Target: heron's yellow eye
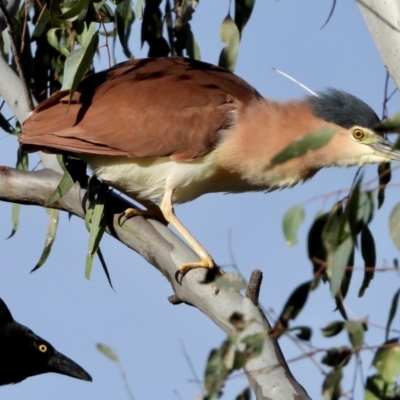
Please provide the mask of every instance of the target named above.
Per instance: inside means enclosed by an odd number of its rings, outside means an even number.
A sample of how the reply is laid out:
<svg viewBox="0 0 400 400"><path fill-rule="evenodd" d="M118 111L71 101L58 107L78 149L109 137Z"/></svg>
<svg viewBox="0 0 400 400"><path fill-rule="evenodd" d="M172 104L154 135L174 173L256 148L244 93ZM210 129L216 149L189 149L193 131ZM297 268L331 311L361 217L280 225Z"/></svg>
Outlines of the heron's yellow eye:
<svg viewBox="0 0 400 400"><path fill-rule="evenodd" d="M47 346L45 344L41 344L40 346L39 344L39 348L38 346L39 351L43 353L47 351Z"/></svg>
<svg viewBox="0 0 400 400"><path fill-rule="evenodd" d="M353 130L353 137L358 140L359 140L363 139L365 134L363 130L358 128L357 128Z"/></svg>

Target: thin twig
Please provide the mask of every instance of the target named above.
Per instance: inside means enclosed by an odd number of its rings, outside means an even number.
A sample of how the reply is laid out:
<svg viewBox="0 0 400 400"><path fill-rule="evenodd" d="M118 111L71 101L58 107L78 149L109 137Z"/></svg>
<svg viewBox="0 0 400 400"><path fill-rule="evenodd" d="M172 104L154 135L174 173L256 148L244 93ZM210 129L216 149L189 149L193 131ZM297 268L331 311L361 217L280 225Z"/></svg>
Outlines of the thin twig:
<svg viewBox="0 0 400 400"><path fill-rule="evenodd" d="M11 21L7 10L5 6L1 0L0 3L0 10L2 11L4 18L6 22L7 28L9 34L11 47L15 61L19 77L20 77L23 87L24 93L29 109L32 110L34 109L34 105L28 88L26 78L23 71L22 65L19 54L17 50L16 44L14 39Z"/></svg>

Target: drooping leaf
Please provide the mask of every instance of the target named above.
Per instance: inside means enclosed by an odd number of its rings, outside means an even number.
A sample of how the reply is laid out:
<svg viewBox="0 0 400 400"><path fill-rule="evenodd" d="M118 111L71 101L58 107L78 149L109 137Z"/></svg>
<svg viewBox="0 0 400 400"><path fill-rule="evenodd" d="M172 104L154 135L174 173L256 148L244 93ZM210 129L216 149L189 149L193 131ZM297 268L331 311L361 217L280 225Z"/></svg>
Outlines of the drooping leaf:
<svg viewBox="0 0 400 400"><path fill-rule="evenodd" d="M99 343L96 345L99 351L111 360L115 362L117 362L119 361L117 353L108 346L104 344L100 343Z"/></svg>
<svg viewBox="0 0 400 400"><path fill-rule="evenodd" d="M0 128L4 130L7 133L12 134L12 133L14 130L13 126L9 123L9 122L0 111Z"/></svg>
<svg viewBox="0 0 400 400"><path fill-rule="evenodd" d="M12 230L10 234L7 238L8 239L12 237L17 231L19 227L19 217L21 206L20 204L14 203L12 207L11 215L12 223ZM29 161L27 153L23 152L19 147L17 153L17 158L16 167L18 170L27 171L29 166L28 163Z"/></svg>
<svg viewBox="0 0 400 400"><path fill-rule="evenodd" d="M304 306L307 300L310 289L311 281L307 281L296 288L289 297L287 301L279 318L279 321L286 327L289 320L294 320L300 312Z"/></svg>
<svg viewBox="0 0 400 400"><path fill-rule="evenodd" d="M277 165L288 161L294 158L299 157L305 154L309 151L316 150L326 145L332 138L336 131L336 129L328 127L325 127L313 132L304 135L300 138L294 141L272 158L270 164L267 168L271 168Z"/></svg>
<svg viewBox="0 0 400 400"><path fill-rule="evenodd" d="M373 363L374 366L377 370L380 377L388 384L394 384L396 381L400 373L400 346L397 339L396 340L386 341L377 351L374 358Z"/></svg>
<svg viewBox="0 0 400 400"><path fill-rule="evenodd" d="M306 326L298 326L288 329L288 331L293 332L299 331L296 334L297 337L302 340L306 341L310 341L312 334L312 330L310 327Z"/></svg>
<svg viewBox="0 0 400 400"><path fill-rule="evenodd" d="M40 268L46 261L51 251L54 241L56 237L57 230L59 218L59 210L55 209L46 209L49 216L49 220L45 244L41 255L38 262L35 267L30 271L33 272Z"/></svg>
<svg viewBox="0 0 400 400"><path fill-rule="evenodd" d="M354 244L351 233L347 215L342 212L341 207L335 206L331 212L323 231L323 240L327 253L327 275L329 279L332 295L336 296L341 286L347 268L350 264L350 260L354 249Z"/></svg>
<svg viewBox="0 0 400 400"><path fill-rule="evenodd" d="M308 256L313 265L314 282L312 286L314 290L317 286L320 278L322 275L322 277L325 282L327 278L325 266L327 261L327 252L323 242L323 232L326 224L329 218L329 213L325 213L317 217L313 223L308 234L307 245L308 243Z"/></svg>
<svg viewBox="0 0 400 400"><path fill-rule="evenodd" d="M389 336L391 325L395 316L397 312L398 303L400 294L400 289L398 290L397 290L393 297L389 313L388 320L386 327L386 340L390 339L389 338Z"/></svg>
<svg viewBox="0 0 400 400"><path fill-rule="evenodd" d="M341 396L341 387L340 383L342 379L342 368L336 367L331 370L327 375L323 383L322 393L323 395L323 400L339 400Z"/></svg>
<svg viewBox="0 0 400 400"><path fill-rule="evenodd" d="M364 262L365 269L363 281L358 294L361 298L364 294L374 276L374 271L376 264L376 256L375 243L372 234L369 229L368 226L364 226L361 232L361 252Z"/></svg>
<svg viewBox="0 0 400 400"><path fill-rule="evenodd" d="M193 33L191 29L189 24L185 24L185 44L188 57L196 60L200 60L201 58L200 49L196 41Z"/></svg>
<svg viewBox="0 0 400 400"><path fill-rule="evenodd" d="M350 341L352 345L355 350L359 350L362 346L364 342L365 323L358 321L350 320L345 322L344 327L348 332Z"/></svg>
<svg viewBox="0 0 400 400"><path fill-rule="evenodd" d="M391 177L391 170L390 163L379 164L378 168L379 184L379 188L377 196L378 204L378 209L380 209L384 202L385 196L385 192L386 186L390 183Z"/></svg>
<svg viewBox="0 0 400 400"><path fill-rule="evenodd" d="M250 388L246 387L241 393L239 393L235 400L251 400L251 392Z"/></svg>
<svg viewBox="0 0 400 400"><path fill-rule="evenodd" d="M242 35L244 28L249 20L251 16L254 7L255 1L256 0L235 0L235 22L241 35Z"/></svg>
<svg viewBox="0 0 400 400"><path fill-rule="evenodd" d="M33 32L32 33L32 38L40 38L45 31L47 26L51 21L51 18L49 8L48 10L47 5L44 5L43 9L41 11Z"/></svg>
<svg viewBox="0 0 400 400"><path fill-rule="evenodd" d="M219 61L218 65L221 67L233 72L235 68L239 49L240 35L239 30L236 24L232 19L229 13L228 14L223 21L220 28L220 37L223 43L227 44L222 50L220 54Z"/></svg>
<svg viewBox="0 0 400 400"><path fill-rule="evenodd" d="M134 14L132 9L132 5L130 0L123 0L117 5L115 14L116 20L116 24L118 36L123 49L124 53L127 58L131 58L132 54L129 48L128 43L131 31L132 24L134 23Z"/></svg>
<svg viewBox="0 0 400 400"><path fill-rule="evenodd" d="M89 242L87 255L86 260L85 275L86 279L90 279L91 271L94 257L97 252L101 239L105 231L106 224L104 211L105 201L106 194L108 189L106 186L102 185L99 190L96 197L93 205L91 208L92 212L90 214L90 222L87 217L85 222L89 222L90 226Z"/></svg>
<svg viewBox="0 0 400 400"><path fill-rule="evenodd" d="M336 0L333 0L331 9L326 21L325 22L321 28L321 30L328 24L334 12L336 5Z"/></svg>
<svg viewBox="0 0 400 400"><path fill-rule="evenodd" d="M98 32L94 32L94 33L87 45L87 47L83 47L73 51L67 58L65 62L64 75L62 90L70 89L69 97L70 102L80 82L84 76L87 70L91 65L96 51L98 46L99 37Z"/></svg>
<svg viewBox="0 0 400 400"><path fill-rule="evenodd" d="M287 245L292 246L297 244L297 232L299 228L304 220L305 216L304 210L304 206L300 204L293 207L286 212L283 219L283 229Z"/></svg>
<svg viewBox="0 0 400 400"><path fill-rule="evenodd" d="M321 361L324 364L332 367L336 367L338 366L343 367L348 364L349 361L353 352L350 348L346 347L342 347L340 348L332 348L328 350L324 356Z"/></svg>
<svg viewBox="0 0 400 400"><path fill-rule="evenodd" d="M74 5L58 17L61 19L71 22L77 19L80 13L85 9L87 10L88 6L89 0L78 0Z"/></svg>
<svg viewBox="0 0 400 400"><path fill-rule="evenodd" d="M47 40L49 44L67 58L69 56L70 52L65 45L61 39L62 29L63 28L52 28L47 31Z"/></svg>
<svg viewBox="0 0 400 400"><path fill-rule="evenodd" d="M387 118L383 121L373 127L374 131L379 132L400 132L400 112L399 112L395 114L394 115Z"/></svg>
<svg viewBox="0 0 400 400"><path fill-rule="evenodd" d="M59 164L64 172L60 182L57 187L54 191L49 197L44 205L46 207L56 202L68 192L73 186L74 182L69 173L67 169L62 155L57 155L57 159Z"/></svg>
<svg viewBox="0 0 400 400"><path fill-rule="evenodd" d="M393 242L394 242L395 246L400 250L400 203L398 203L394 208L391 213L389 219L389 232Z"/></svg>
<svg viewBox="0 0 400 400"><path fill-rule="evenodd" d="M143 16L144 0L137 0L136 3L135 13L138 19L140 20L144 17Z"/></svg>
<svg viewBox="0 0 400 400"><path fill-rule="evenodd" d="M343 330L345 322L341 321L334 321L336 322L329 323L326 327L321 329L323 336L327 337L331 337L336 335L340 333Z"/></svg>

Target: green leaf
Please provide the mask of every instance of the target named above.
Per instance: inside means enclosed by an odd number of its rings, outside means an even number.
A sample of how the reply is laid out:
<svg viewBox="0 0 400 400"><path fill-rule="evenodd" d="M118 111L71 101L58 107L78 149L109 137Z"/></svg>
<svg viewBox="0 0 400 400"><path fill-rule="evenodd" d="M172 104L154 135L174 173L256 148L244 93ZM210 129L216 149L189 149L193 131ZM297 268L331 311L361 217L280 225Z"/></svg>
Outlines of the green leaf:
<svg viewBox="0 0 400 400"><path fill-rule="evenodd" d="M292 293L287 301L279 318L279 321L284 325L282 326L287 326L287 322L290 320L294 320L298 315L304 306L307 300L310 289L311 281L307 281L296 288Z"/></svg>
<svg viewBox="0 0 400 400"><path fill-rule="evenodd" d="M136 2L135 13L138 19L140 20L144 17L143 16L144 0L137 0Z"/></svg>
<svg viewBox="0 0 400 400"><path fill-rule="evenodd" d="M400 250L400 203L398 203L394 208L391 213L389 219L389 232L393 242L394 242L395 246Z"/></svg>
<svg viewBox="0 0 400 400"><path fill-rule="evenodd" d="M251 400L251 392L250 388L246 387L241 393L239 393L235 400Z"/></svg>
<svg viewBox="0 0 400 400"><path fill-rule="evenodd" d="M14 129L13 127L3 115L4 114L0 113L0 128L4 130L7 133L11 134L13 133Z"/></svg>
<svg viewBox="0 0 400 400"><path fill-rule="evenodd" d="M340 333L343 330L345 322L341 321L334 321L336 322L329 323L326 327L321 329L323 336L327 337L331 337L336 335Z"/></svg>
<svg viewBox="0 0 400 400"><path fill-rule="evenodd" d="M328 349L321 361L324 364L333 367L338 367L338 366L342 367L346 365L347 365L350 360L353 353L353 350L348 348L349 347L343 347L339 348L334 348Z"/></svg>
<svg viewBox="0 0 400 400"><path fill-rule="evenodd" d="M62 155L57 155L57 159L60 165L64 172L60 182L57 187L54 191L49 197L44 205L46 207L56 202L67 193L74 186L74 182L69 173L65 165Z"/></svg>
<svg viewBox="0 0 400 400"><path fill-rule="evenodd" d="M99 343L96 345L99 351L111 360L115 362L119 362L118 356L117 353L108 346L104 344Z"/></svg>
<svg viewBox="0 0 400 400"><path fill-rule="evenodd" d="M91 65L96 51L98 46L99 37L98 32L94 32L94 33L87 46L73 51L67 58L65 62L64 75L62 90L70 89L69 99L71 100L80 82L84 76L87 70Z"/></svg>
<svg viewBox="0 0 400 400"><path fill-rule="evenodd" d="M397 311L398 301L399 301L400 289L394 294L392 301L389 313L388 320L386 327L386 333L385 337L387 341L388 340L391 326L392 323Z"/></svg>
<svg viewBox="0 0 400 400"><path fill-rule="evenodd" d="M58 225L59 217L59 210L53 209L46 209L49 216L48 228L47 233L45 245L40 258L38 262L35 267L30 271L33 272L40 268L44 264L48 257L51 251L51 249L55 239Z"/></svg>
<svg viewBox="0 0 400 400"><path fill-rule="evenodd" d="M386 185L388 185L391 179L391 170L390 163L379 164L378 168L379 184L379 188L377 197L378 203L378 209L380 209L384 202Z"/></svg>
<svg viewBox="0 0 400 400"><path fill-rule="evenodd" d="M312 330L310 327L304 326L297 326L289 329L287 330L291 332L300 331L296 333L296 336L300 339L306 341L310 341L312 334Z"/></svg>
<svg viewBox="0 0 400 400"><path fill-rule="evenodd" d="M71 8L59 16L59 18L67 21L72 22L77 19L79 15L83 10L88 8L89 0L80 0L76 2L73 2L76 4Z"/></svg>
<svg viewBox="0 0 400 400"><path fill-rule="evenodd" d="M350 229L350 225L346 216L342 211L340 207L335 206L332 210L323 231L323 239L324 245L327 251L327 267L326 271L330 282L331 290L333 296L337 295L341 286L346 270L350 263L354 248L354 244Z"/></svg>
<svg viewBox="0 0 400 400"><path fill-rule="evenodd" d="M340 383L342 379L342 368L338 367L331 370L326 377L323 383L323 389L322 387L323 395L323 400L338 400L341 396L341 388Z"/></svg>
<svg viewBox="0 0 400 400"><path fill-rule="evenodd" d="M222 348L211 350L206 367L205 374L205 389L207 390L207 394L204 398L204 400L212 400L218 398L219 395L227 377L228 377L230 368L226 366L225 358L229 351L233 355L235 354L231 352L234 350L228 340L223 343Z"/></svg>
<svg viewBox="0 0 400 400"><path fill-rule="evenodd" d="M127 58L131 58L132 54L128 46L128 43L131 31L131 28L134 21L134 16L131 3L131 0L123 0L117 5L115 14L117 31L119 39L125 55Z"/></svg>
<svg viewBox="0 0 400 400"><path fill-rule="evenodd" d="M298 139L294 141L272 158L270 164L267 168L272 168L272 167L290 160L301 156L305 154L309 151L316 150L326 145L332 138L336 132L336 128L325 127L318 130L304 135Z"/></svg>
<svg viewBox="0 0 400 400"><path fill-rule="evenodd" d="M10 239L17 231L19 227L19 217L21 206L20 204L14 203L12 206L11 216L12 222L12 230L10 234L6 239Z"/></svg>
<svg viewBox="0 0 400 400"><path fill-rule="evenodd" d="M94 257L99 247L99 244L104 233L106 227L106 223L104 211L106 192L107 194L108 187L104 185L101 185L93 204L90 208L87 213L86 219L87 225L89 224L90 228L88 228L90 233L89 236L89 240L88 251L86 259L85 275L86 279L90 279L91 272L93 263Z"/></svg>
<svg viewBox="0 0 400 400"><path fill-rule="evenodd" d="M12 207L11 217L12 221L12 230L10 234L6 239L8 239L12 237L17 231L19 227L19 217L21 206L22 205L18 204L14 203ZM16 167L18 170L27 171L29 166L28 163L29 161L27 153L23 152L19 147L17 153L17 158Z"/></svg>
<svg viewBox="0 0 400 400"><path fill-rule="evenodd" d="M396 132L400 133L400 111L392 116L385 119L385 120L378 124L373 127L374 131L379 132Z"/></svg>
<svg viewBox="0 0 400 400"><path fill-rule="evenodd" d="M261 354L266 338L266 332L261 332L263 333L259 333L246 336L241 339L241 342L245 344L246 346L244 352L245 352L247 357L247 361L246 362L253 358L257 357Z"/></svg>
<svg viewBox="0 0 400 400"><path fill-rule="evenodd" d="M384 399L391 400L387 397L389 389L387 383L378 375L374 375L367 378L364 400L380 400Z"/></svg>
<svg viewBox="0 0 400 400"><path fill-rule="evenodd" d="M67 58L70 54L70 52L65 46L61 40L62 28L52 28L47 31L47 40L50 45L57 50L63 55Z"/></svg>
<svg viewBox="0 0 400 400"><path fill-rule="evenodd" d="M361 298L364 294L374 276L374 271L376 264L376 255L375 244L373 236L368 227L369 226L364 226L361 232L361 251L364 262L365 267L364 278L360 289L358 295Z"/></svg>
<svg viewBox="0 0 400 400"><path fill-rule="evenodd" d="M50 13L51 23L56 26L64 26L65 22L61 19L58 17L62 14L59 0L51 0L50 3L50 7L49 11Z"/></svg>
<svg viewBox="0 0 400 400"><path fill-rule="evenodd" d="M304 206L300 204L293 207L286 212L283 219L283 229L287 245L290 246L296 245L298 243L297 238L297 232L305 217Z"/></svg>
<svg viewBox="0 0 400 400"><path fill-rule="evenodd" d="M365 328L366 326L364 322L358 321L350 320L345 322L344 327L348 332L350 341L354 349L359 350L362 346L364 342L364 334Z"/></svg>
<svg viewBox="0 0 400 400"><path fill-rule="evenodd" d="M186 24L184 28L185 30L185 44L188 57L196 60L200 60L201 58L200 50L189 24Z"/></svg>
<svg viewBox="0 0 400 400"><path fill-rule="evenodd" d="M330 215L328 212L317 217L313 223L308 234L307 242L308 248L308 256L313 265L314 281L312 287L314 290L317 286L320 278L322 275L322 277L325 282L327 280L327 276L324 264L327 260L327 252L322 239L324 229Z"/></svg>
<svg viewBox="0 0 400 400"><path fill-rule="evenodd" d="M217 277L213 282L214 285L219 289L228 291L233 292L237 292L241 290L246 289L247 285L243 277L237 274L231 273L227 273Z"/></svg>
<svg viewBox="0 0 400 400"><path fill-rule="evenodd" d="M392 340L384 343L384 345L378 349L375 355L373 362L374 367L377 369L379 375L386 383L391 384L395 383L400 373L400 346L397 340Z"/></svg>
<svg viewBox="0 0 400 400"><path fill-rule="evenodd" d="M236 63L238 54L240 38L239 30L236 24L232 19L229 13L228 14L223 21L220 28L220 38L226 45L222 50L220 54L219 62L219 66L233 72L235 68Z"/></svg>
<svg viewBox="0 0 400 400"><path fill-rule="evenodd" d="M255 2L255 0L235 0L235 22L239 30L240 34L241 35L244 29L244 28L251 16Z"/></svg>

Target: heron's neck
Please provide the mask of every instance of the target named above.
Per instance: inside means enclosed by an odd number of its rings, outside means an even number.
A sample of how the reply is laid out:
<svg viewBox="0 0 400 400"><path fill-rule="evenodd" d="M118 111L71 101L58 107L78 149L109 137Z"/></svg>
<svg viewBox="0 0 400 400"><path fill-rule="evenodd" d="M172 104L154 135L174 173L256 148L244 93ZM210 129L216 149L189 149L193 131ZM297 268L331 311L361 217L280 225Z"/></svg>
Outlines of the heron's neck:
<svg viewBox="0 0 400 400"><path fill-rule="evenodd" d="M308 179L319 169L324 167L323 165L316 167L308 156L294 159L269 169L271 159L295 140L307 133L311 133L327 125L326 121L316 118L311 112L308 105L303 101L293 101L281 103L264 100L255 102L250 105L239 115L237 124L226 136L220 146L219 151L220 164L227 170L238 174L251 185L255 185L262 189L292 186L302 180Z"/></svg>

